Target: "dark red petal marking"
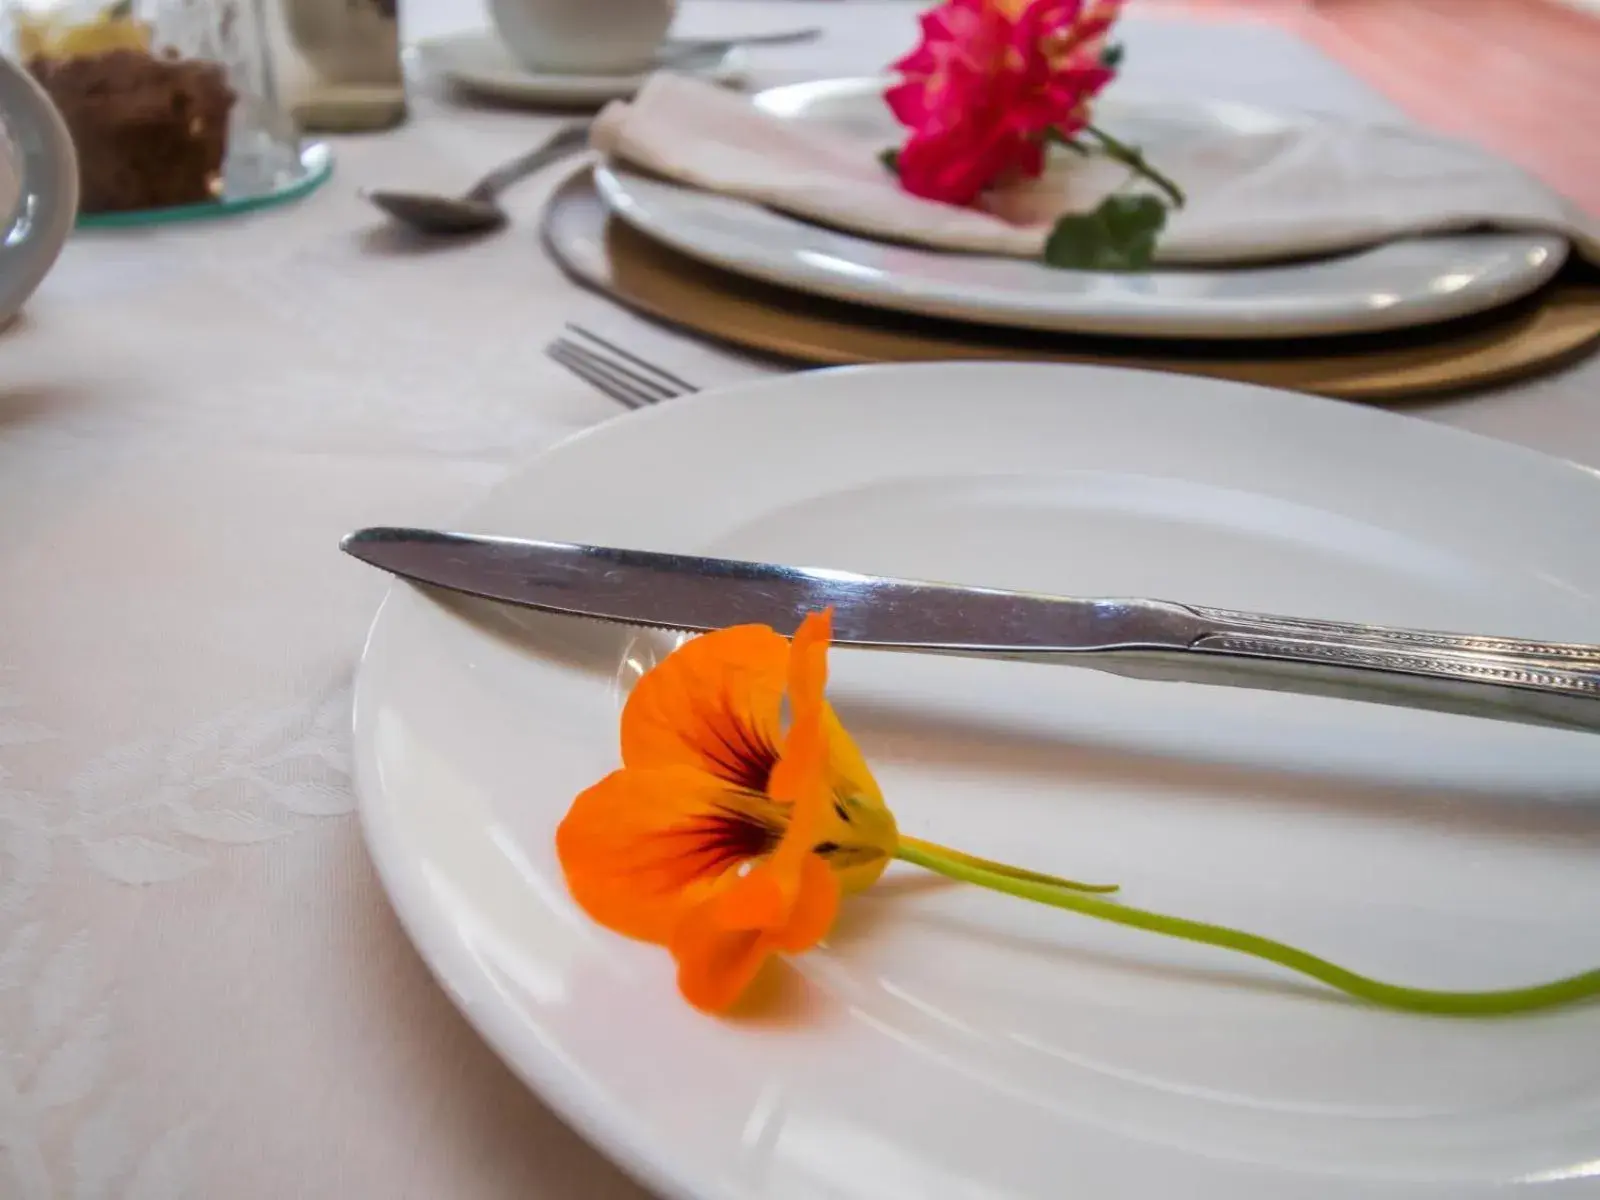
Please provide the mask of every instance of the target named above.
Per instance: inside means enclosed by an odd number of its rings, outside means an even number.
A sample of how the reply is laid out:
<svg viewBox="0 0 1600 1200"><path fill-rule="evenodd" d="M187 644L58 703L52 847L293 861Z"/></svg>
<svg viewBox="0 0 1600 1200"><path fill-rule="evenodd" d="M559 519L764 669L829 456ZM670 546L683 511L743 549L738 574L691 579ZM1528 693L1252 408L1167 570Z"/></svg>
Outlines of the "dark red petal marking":
<svg viewBox="0 0 1600 1200"><path fill-rule="evenodd" d="M701 728L715 740L701 743L699 747L715 769L714 774L734 788L764 795L778 758L777 750L766 740L764 733L753 729L726 707L715 712L699 714Z"/></svg>

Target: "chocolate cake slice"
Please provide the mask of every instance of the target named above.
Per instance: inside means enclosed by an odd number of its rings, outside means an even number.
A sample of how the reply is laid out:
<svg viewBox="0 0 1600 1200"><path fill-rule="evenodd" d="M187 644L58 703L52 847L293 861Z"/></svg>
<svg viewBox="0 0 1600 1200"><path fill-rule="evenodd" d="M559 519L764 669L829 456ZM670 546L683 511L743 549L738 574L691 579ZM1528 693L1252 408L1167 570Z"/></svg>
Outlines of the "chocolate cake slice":
<svg viewBox="0 0 1600 1200"><path fill-rule="evenodd" d="M61 111L74 141L80 168L81 211L88 213L136 210L206 202L219 196L229 117L236 98L223 67L209 62L124 48L68 58L31 57L26 65Z"/></svg>

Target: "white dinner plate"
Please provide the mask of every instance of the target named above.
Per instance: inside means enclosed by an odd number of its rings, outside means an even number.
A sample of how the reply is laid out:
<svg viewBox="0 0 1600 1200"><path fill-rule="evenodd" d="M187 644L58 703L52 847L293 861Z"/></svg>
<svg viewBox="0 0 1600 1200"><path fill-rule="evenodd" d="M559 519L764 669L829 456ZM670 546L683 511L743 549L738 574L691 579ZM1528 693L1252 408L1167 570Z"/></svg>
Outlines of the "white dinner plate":
<svg viewBox="0 0 1600 1200"><path fill-rule="evenodd" d="M564 74L533 72L520 65L491 31L474 31L418 39L413 49L423 69L466 91L506 102L541 105L597 105L631 96L644 81L646 74ZM743 57L738 48L704 50L687 49L669 39L662 48L662 60L678 72L696 75L716 83L735 83L741 78Z"/></svg>
<svg viewBox="0 0 1600 1200"><path fill-rule="evenodd" d="M743 200L707 193L614 167L601 166L595 178L608 207L628 224L684 253L735 272L811 293L909 313L1049 331L1168 337L1252 338L1369 332L1410 327L1487 310L1527 294L1555 275L1569 252L1564 238L1533 234L1480 234L1401 239L1361 251L1307 262L1235 269L1175 268L1136 273L1071 272L1023 259L956 254L882 242L824 227ZM1104 124L1160 161L1162 144L1219 131L1258 132L1313 118L1224 103L1134 98L1111 92L1097 107ZM753 102L775 115L833 125L889 147L903 136L882 101L882 80L852 79L793 85L760 93Z"/></svg>
<svg viewBox="0 0 1600 1200"><path fill-rule="evenodd" d="M552 836L573 795L616 766L619 706L632 678L666 649L662 637L394 588L374 623L357 684L354 739L362 818L373 857L406 928L455 1002L508 1063L579 1129L662 1195L700 1200L1062 1200L1425 1200L1591 1193L1600 1178L1600 1005L1497 1021L1433 1018L1376 1010L1250 961L893 868L872 891L849 899L827 944L782 968L766 1010L738 1021L701 1016L677 997L669 955L594 926L567 896ZM452 526L470 531L729 555L1056 592L1148 595L1306 615L1600 641L1599 479L1590 471L1420 421L1237 384L1090 367L931 365L804 374L682 400L599 426L535 460ZM1557 977L1600 964L1600 737L1311 698L1124 679L1079 669L835 651L832 693L908 833L1048 871L1121 882L1127 902L1277 935L1356 969L1422 987L1499 987Z"/></svg>

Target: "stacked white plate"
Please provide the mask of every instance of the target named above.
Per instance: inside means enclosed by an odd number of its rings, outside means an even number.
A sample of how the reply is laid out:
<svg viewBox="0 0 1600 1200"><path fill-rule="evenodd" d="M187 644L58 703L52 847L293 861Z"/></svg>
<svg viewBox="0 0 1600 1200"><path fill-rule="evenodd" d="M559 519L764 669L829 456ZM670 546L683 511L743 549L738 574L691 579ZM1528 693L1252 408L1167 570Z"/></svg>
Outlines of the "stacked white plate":
<svg viewBox="0 0 1600 1200"><path fill-rule="evenodd" d="M731 271L804 292L899 312L1046 331L1152 337L1253 339L1397 330L1487 311L1533 292L1559 272L1570 248L1560 236L1515 233L1407 238L1324 259L1238 269L1168 269L1122 274L1063 270L1024 260L954 255L880 242L812 224L743 200L702 192L612 166L602 166L595 175L601 195L615 216L672 248ZM1261 132L1317 118L1232 104L1141 100L1110 92L1096 111L1104 123L1160 160L1161 147L1175 140L1222 131ZM866 78L823 81L769 90L754 97L756 105L783 118L833 125L891 146L902 134L882 101L883 80Z"/></svg>

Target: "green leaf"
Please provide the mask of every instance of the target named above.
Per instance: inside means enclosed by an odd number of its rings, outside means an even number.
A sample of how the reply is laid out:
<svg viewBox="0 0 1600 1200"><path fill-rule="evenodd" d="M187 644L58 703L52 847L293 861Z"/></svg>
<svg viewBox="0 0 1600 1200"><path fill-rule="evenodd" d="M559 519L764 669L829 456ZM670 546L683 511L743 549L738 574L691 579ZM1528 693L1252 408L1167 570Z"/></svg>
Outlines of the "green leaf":
<svg viewBox="0 0 1600 1200"><path fill-rule="evenodd" d="M891 147L880 152L878 159L887 171L895 175L899 175L899 149Z"/></svg>
<svg viewBox="0 0 1600 1200"><path fill-rule="evenodd" d="M1121 65L1125 54L1125 48L1120 44L1108 44L1103 49L1101 55L1101 64L1108 69L1115 70Z"/></svg>
<svg viewBox="0 0 1600 1200"><path fill-rule="evenodd" d="M1046 264L1060 268L1106 271L1135 271L1145 269L1152 260L1158 237L1166 222L1168 208L1158 197L1150 195L1115 195L1107 198L1091 213L1065 216L1058 221L1046 243L1043 257Z"/></svg>

